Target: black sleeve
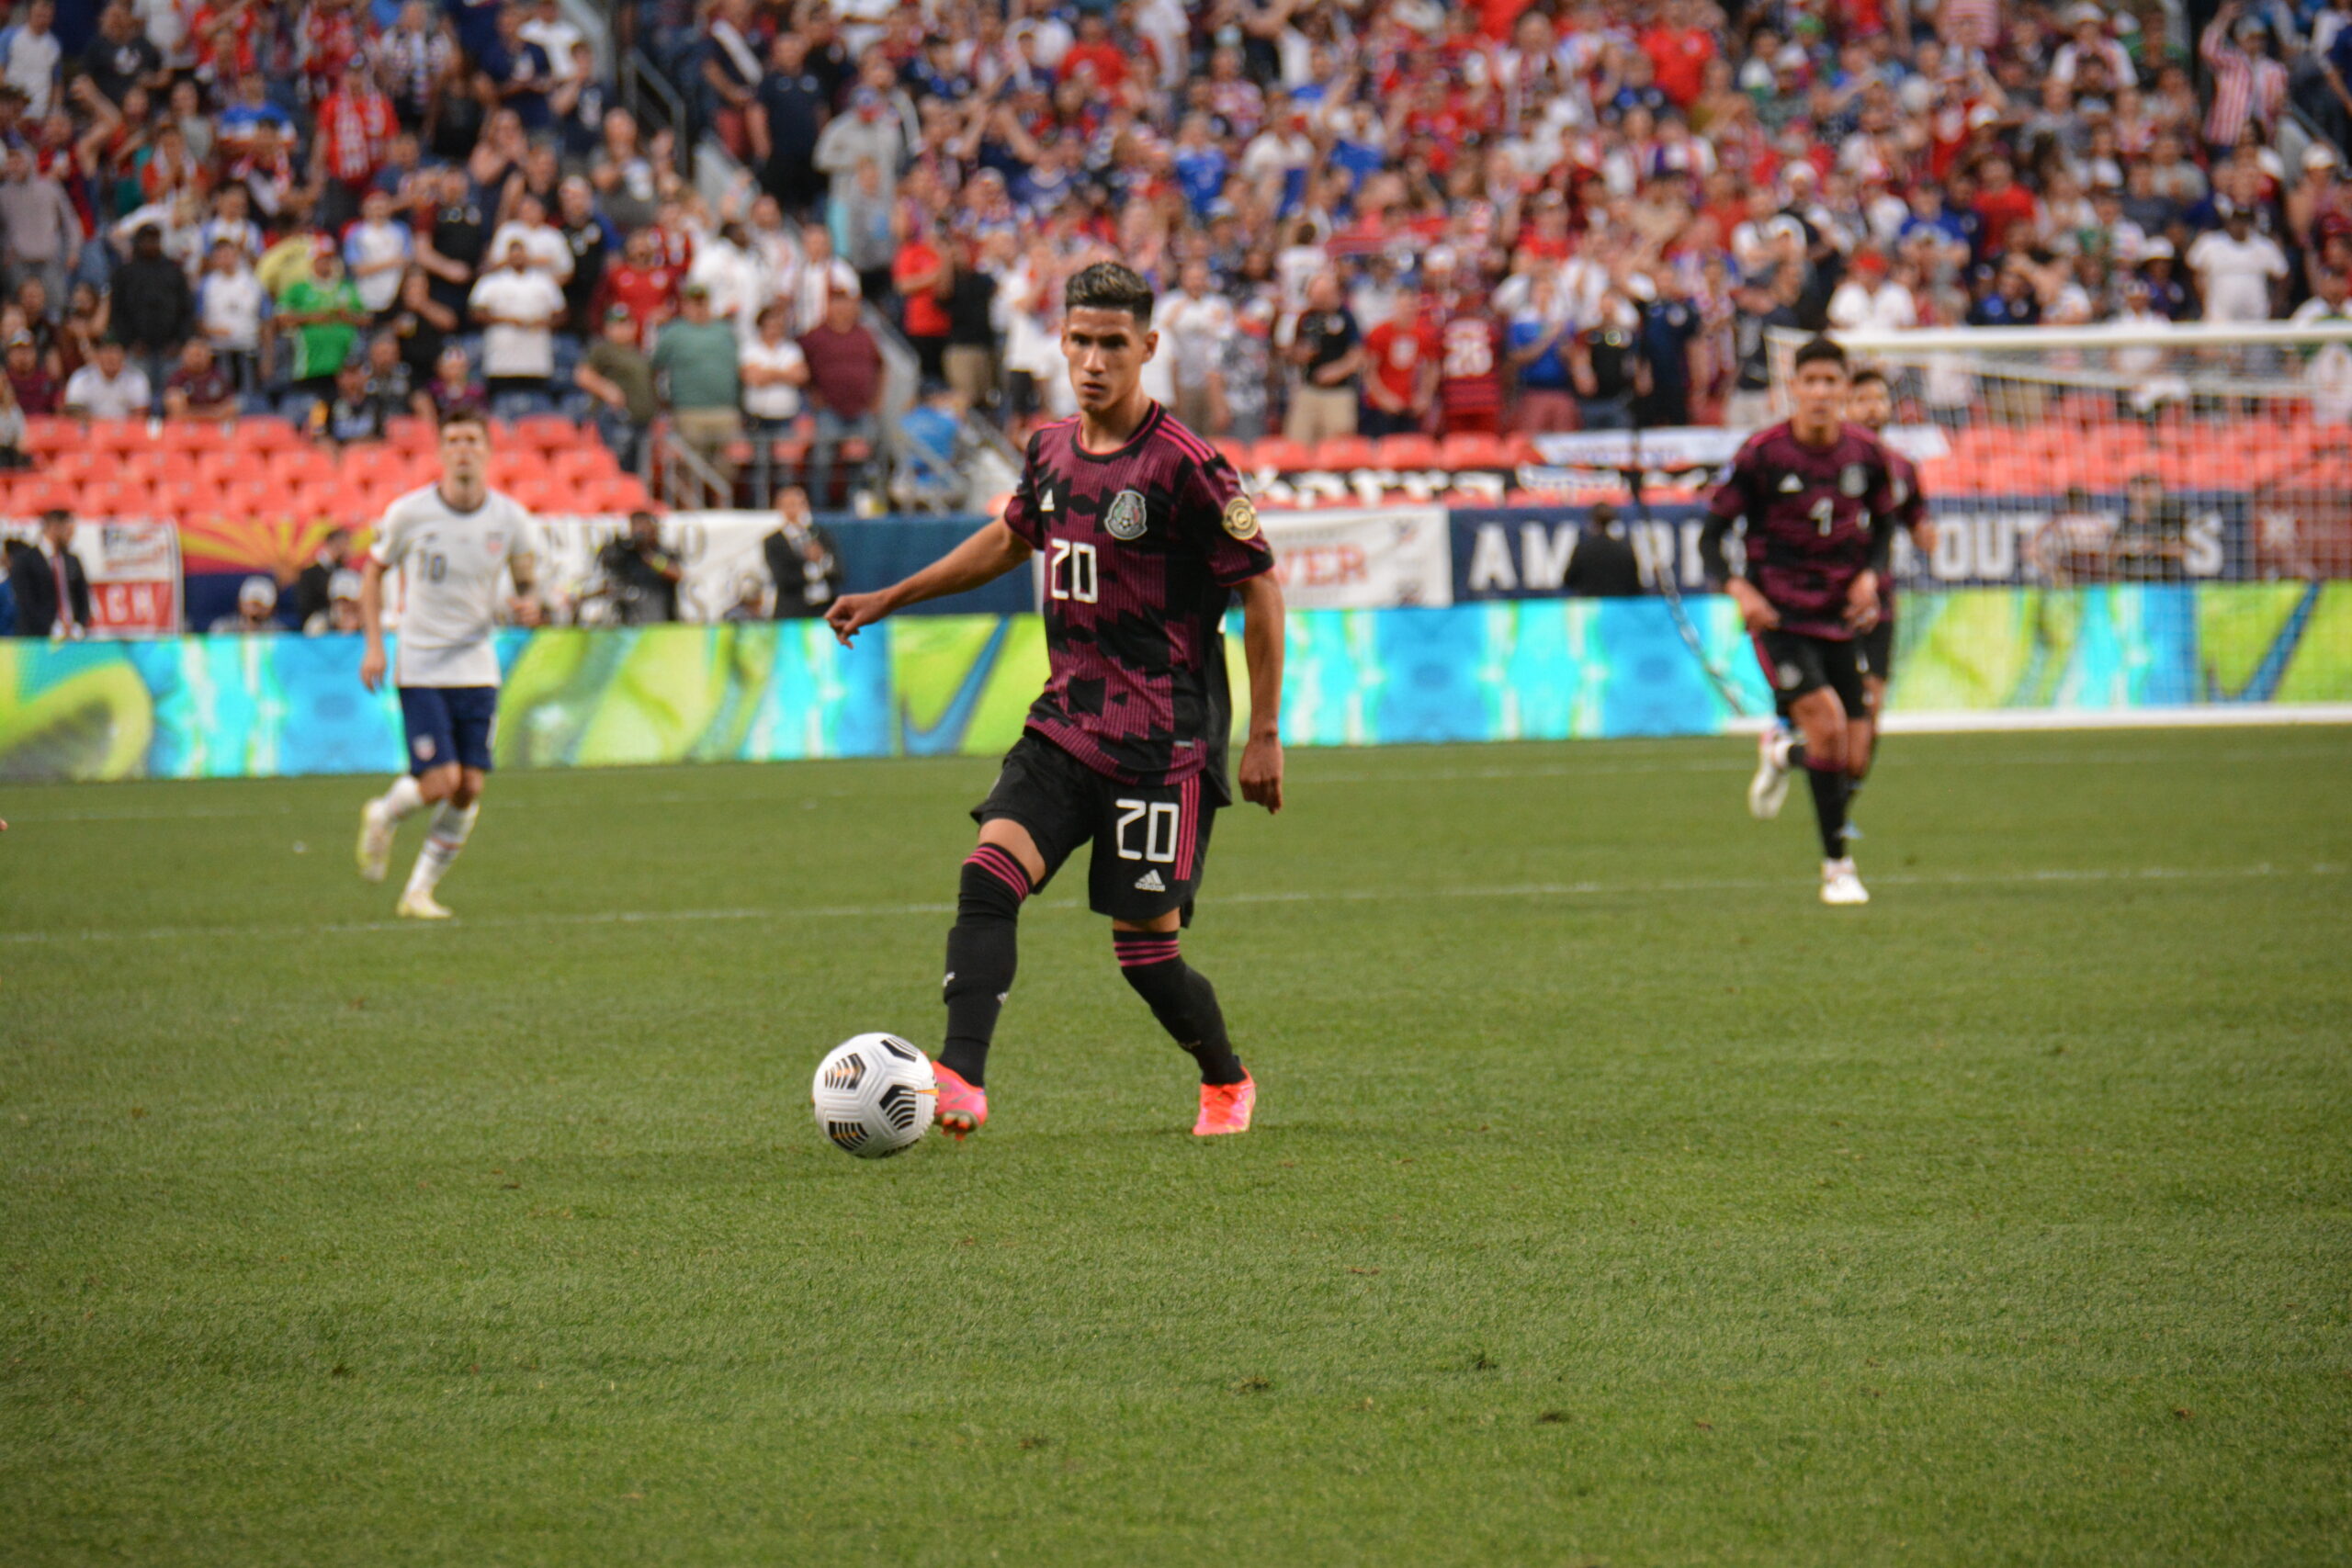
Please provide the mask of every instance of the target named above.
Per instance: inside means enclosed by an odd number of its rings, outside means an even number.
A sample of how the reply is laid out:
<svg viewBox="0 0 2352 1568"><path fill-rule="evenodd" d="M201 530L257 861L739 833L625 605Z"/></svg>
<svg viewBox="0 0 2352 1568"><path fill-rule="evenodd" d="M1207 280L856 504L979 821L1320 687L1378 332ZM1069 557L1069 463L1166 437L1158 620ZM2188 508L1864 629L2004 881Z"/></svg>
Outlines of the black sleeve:
<svg viewBox="0 0 2352 1568"><path fill-rule="evenodd" d="M1719 585L1725 583L1734 576L1724 547L1731 525L1731 520L1711 511L1702 527L1698 547L1702 571L1711 584Z"/></svg>
<svg viewBox="0 0 2352 1568"><path fill-rule="evenodd" d="M1868 531L1870 542L1867 565L1883 581L1885 578L1890 567L1893 539L1895 532L1894 518L1873 518Z"/></svg>

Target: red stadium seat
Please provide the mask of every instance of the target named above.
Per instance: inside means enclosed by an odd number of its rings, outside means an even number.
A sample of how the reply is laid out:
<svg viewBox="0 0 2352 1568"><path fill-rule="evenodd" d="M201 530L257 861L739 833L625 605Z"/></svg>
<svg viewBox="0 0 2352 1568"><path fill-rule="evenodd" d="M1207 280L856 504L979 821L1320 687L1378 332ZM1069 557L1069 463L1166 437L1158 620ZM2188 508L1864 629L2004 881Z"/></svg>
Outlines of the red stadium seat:
<svg viewBox="0 0 2352 1568"><path fill-rule="evenodd" d="M159 434L157 444L164 451L193 454L218 450L228 445L224 427L217 422L203 420L174 420L166 422Z"/></svg>
<svg viewBox="0 0 2352 1568"><path fill-rule="evenodd" d="M408 458L406 454L384 443L368 443L347 447L341 456L340 470L346 481L372 481L383 478L402 476L407 472Z"/></svg>
<svg viewBox="0 0 2352 1568"><path fill-rule="evenodd" d="M255 416L240 420L232 428L230 440L233 446L251 451L266 453L290 450L306 445L303 437L290 422L275 416Z"/></svg>
<svg viewBox="0 0 2352 1568"><path fill-rule="evenodd" d="M77 422L58 416L40 416L28 419L24 451L37 458L79 448L85 445L85 438Z"/></svg>
<svg viewBox="0 0 2352 1568"><path fill-rule="evenodd" d="M44 474L62 480L76 482L96 472L113 469L119 460L114 455L99 453L85 446L57 452L40 469Z"/></svg>
<svg viewBox="0 0 2352 1568"><path fill-rule="evenodd" d="M582 434L581 426L571 421L554 415L534 415L518 422L514 427L514 437L518 444L552 455L569 449L577 444Z"/></svg>
<svg viewBox="0 0 2352 1568"><path fill-rule="evenodd" d="M1309 448L1285 438L1276 437L1259 442L1255 453L1256 465L1261 468L1271 468L1290 472L1314 467L1314 454Z"/></svg>
<svg viewBox="0 0 2352 1568"><path fill-rule="evenodd" d="M297 448L273 452L268 457L264 468L266 476L273 481L288 485L333 483L340 475L335 454L329 448L306 446Z"/></svg>
<svg viewBox="0 0 2352 1568"><path fill-rule="evenodd" d="M572 484L584 479L615 477L621 471L614 455L599 443L592 442L585 446L556 454L550 460L550 473L558 479Z"/></svg>
<svg viewBox="0 0 2352 1568"><path fill-rule="evenodd" d="M583 502L593 494L594 504L585 510L610 513L625 513L653 508L652 501L642 481L632 476L626 475L594 482L592 491L583 486Z"/></svg>
<svg viewBox="0 0 2352 1568"><path fill-rule="evenodd" d="M1442 465L1442 450L1438 442L1425 435L1408 434L1383 437L1376 444L1380 466L1403 469L1433 468Z"/></svg>
<svg viewBox="0 0 2352 1568"><path fill-rule="evenodd" d="M1505 468L1512 467L1500 436L1487 434L1458 434L1445 436L1442 441L1442 466L1451 469L1484 469Z"/></svg>
<svg viewBox="0 0 2352 1568"><path fill-rule="evenodd" d="M1375 444L1361 435L1327 439L1315 447L1315 464L1319 468L1341 470L1373 467L1377 459Z"/></svg>
<svg viewBox="0 0 2352 1568"><path fill-rule="evenodd" d="M432 421L413 416L398 416L387 421L387 439L394 447L415 452L431 452L436 443L435 426Z"/></svg>
<svg viewBox="0 0 2352 1568"><path fill-rule="evenodd" d="M115 421L95 421L89 425L87 446L94 450L119 454L143 451L156 446L156 438L145 420L119 420Z"/></svg>
<svg viewBox="0 0 2352 1568"><path fill-rule="evenodd" d="M143 481L119 477L87 479L78 487L74 507L81 514L94 518L132 518L153 516L157 510L154 488Z"/></svg>

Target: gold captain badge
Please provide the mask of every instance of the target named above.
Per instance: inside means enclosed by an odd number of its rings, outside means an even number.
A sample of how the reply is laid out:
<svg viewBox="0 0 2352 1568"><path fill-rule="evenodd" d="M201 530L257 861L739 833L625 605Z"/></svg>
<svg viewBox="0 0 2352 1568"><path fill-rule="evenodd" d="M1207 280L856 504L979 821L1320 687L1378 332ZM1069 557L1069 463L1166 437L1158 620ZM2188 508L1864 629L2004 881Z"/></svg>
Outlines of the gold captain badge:
<svg viewBox="0 0 2352 1568"><path fill-rule="evenodd" d="M1227 503L1222 513L1222 525L1226 532L1235 539L1245 540L1254 537L1259 532L1260 523L1253 502L1246 495L1237 495Z"/></svg>

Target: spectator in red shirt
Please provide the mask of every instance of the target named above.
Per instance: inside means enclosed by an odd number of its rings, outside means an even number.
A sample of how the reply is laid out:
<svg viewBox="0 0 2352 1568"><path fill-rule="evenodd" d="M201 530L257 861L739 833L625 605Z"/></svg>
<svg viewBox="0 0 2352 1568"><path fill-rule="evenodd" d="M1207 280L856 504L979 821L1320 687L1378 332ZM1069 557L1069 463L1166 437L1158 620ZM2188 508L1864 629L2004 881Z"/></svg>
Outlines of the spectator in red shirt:
<svg viewBox="0 0 2352 1568"><path fill-rule="evenodd" d="M393 101L375 84L365 55L355 51L346 56L339 83L319 107L315 157L322 179L319 223L331 231L338 231L358 214L361 198L383 163L387 150L399 127Z"/></svg>
<svg viewBox="0 0 2352 1568"><path fill-rule="evenodd" d="M1090 10L1081 15L1079 29L1079 40L1065 52L1057 70L1058 81L1070 81L1082 66L1091 65L1098 87L1108 96L1118 96L1128 77L1128 61L1111 39L1108 20L1102 12Z"/></svg>
<svg viewBox="0 0 2352 1568"><path fill-rule="evenodd" d="M952 271L941 252L925 234L911 233L899 247L891 267L892 287L902 301L901 326L919 359L922 377L927 380L944 379L944 357L952 325L945 299L952 287Z"/></svg>
<svg viewBox="0 0 2352 1568"><path fill-rule="evenodd" d="M1639 46L1653 64L1656 85L1677 108L1688 110L1698 98L1702 87L1706 67L1715 55L1714 39L1706 29L1694 24L1687 0L1671 0L1658 22L1640 35Z"/></svg>
<svg viewBox="0 0 2352 1568"><path fill-rule="evenodd" d="M2011 229L2032 230L2038 205L2032 194L2015 183L2009 160L1997 156L1987 159L1982 166L1982 185L1973 206L1982 224L1982 252L1988 256L1998 255L2006 250Z"/></svg>
<svg viewBox="0 0 2352 1568"><path fill-rule="evenodd" d="M626 241L621 262L607 271L600 286L599 313L616 307L626 310L636 325L638 344L641 349L651 344L660 325L675 313L677 293L684 273L662 259L660 237L650 228L634 231Z"/></svg>
<svg viewBox="0 0 2352 1568"><path fill-rule="evenodd" d="M1390 317L1374 327L1364 339L1364 351L1369 375L1365 380L1362 434L1372 437L1420 433L1437 384L1439 341L1423 319L1420 297L1409 290L1398 290Z"/></svg>

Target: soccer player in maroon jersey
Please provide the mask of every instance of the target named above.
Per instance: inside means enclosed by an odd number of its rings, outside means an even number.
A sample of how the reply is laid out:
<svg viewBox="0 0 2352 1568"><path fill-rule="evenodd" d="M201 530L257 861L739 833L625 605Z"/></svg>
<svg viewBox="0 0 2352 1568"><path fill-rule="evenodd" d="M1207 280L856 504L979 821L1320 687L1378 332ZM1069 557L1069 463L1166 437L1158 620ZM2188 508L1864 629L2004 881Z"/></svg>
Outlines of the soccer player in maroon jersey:
<svg viewBox="0 0 2352 1568"><path fill-rule="evenodd" d="M1877 624L1880 590L1896 510L1886 453L1875 435L1844 422L1849 371L1843 348L1817 336L1795 352L1792 382L1793 418L1756 433L1743 445L1712 502L1700 548L1712 576L1723 580L1752 637L1783 723L1759 737L1759 767L1748 792L1751 812L1761 819L1778 815L1792 766L1805 769L1812 790L1823 851L1821 898L1837 906L1869 902L1845 843L1849 776L1866 770L1872 734L1858 639ZM1746 520L1744 565L1733 569L1724 547L1731 525Z"/></svg>
<svg viewBox="0 0 2352 1568"><path fill-rule="evenodd" d="M1882 708L1892 671L1896 605L1895 585L1890 573L1882 573L1879 584L1879 615L1877 622L1860 639L1865 700L1872 728L1872 740L1856 768L1849 769L1849 811L1883 745ZM1917 547L1931 554L1935 547L1935 525L1928 512L1916 464L1888 445L1886 451L1896 524L1910 534ZM1881 437L1894 417L1894 397L1884 373L1866 366L1852 375L1847 412L1849 421Z"/></svg>
<svg viewBox="0 0 2352 1568"><path fill-rule="evenodd" d="M1090 906L1109 918L1121 973L1201 1069L1199 1136L1247 1131L1256 1086L1234 1052L1212 984L1181 958L1178 935L1191 913L1216 809L1230 803L1225 760L1231 722L1221 622L1230 601L1240 599L1252 712L1238 773L1242 798L1277 813L1283 802L1279 731L1284 604L1254 507L1227 460L1141 391L1140 370L1157 350L1152 290L1134 270L1109 261L1081 269L1067 283L1062 342L1080 412L1033 435L1021 479L1005 513L937 562L887 589L837 598L826 617L842 643L899 608L981 586L1044 553L1049 679L989 795L974 811L979 840L964 865L946 961L947 1032L937 1061L939 1124L960 1141L987 1120L984 1066L999 1013L1015 976L1018 910L1079 848L1091 843Z"/></svg>

